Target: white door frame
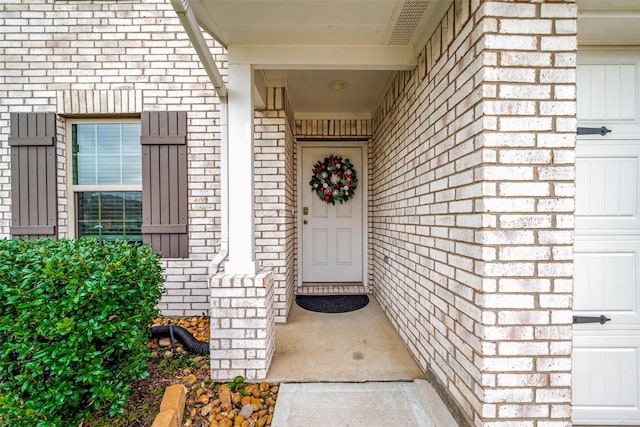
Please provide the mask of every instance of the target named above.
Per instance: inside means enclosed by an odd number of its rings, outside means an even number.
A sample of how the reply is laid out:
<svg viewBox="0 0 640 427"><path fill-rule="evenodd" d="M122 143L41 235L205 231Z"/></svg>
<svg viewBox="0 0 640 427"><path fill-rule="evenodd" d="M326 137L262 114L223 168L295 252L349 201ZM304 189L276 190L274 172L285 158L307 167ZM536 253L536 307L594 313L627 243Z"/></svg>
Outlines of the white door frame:
<svg viewBox="0 0 640 427"><path fill-rule="evenodd" d="M368 274L368 234L369 230L368 225L368 160L367 141L341 141L320 140L316 141L301 141L297 142L296 158L297 168L297 198L296 202L297 210L297 216L296 220L297 226L297 285L302 286L303 268L302 254L303 234L303 215L301 214L303 210L303 191L310 191L308 183L303 181L302 177L303 173L302 166L302 150L306 147L310 147L319 148L323 147L339 149L346 147L360 147L362 150L362 157L363 171L357 171L359 184L357 190L362 192L362 196L361 200L362 206L362 277L363 284L366 289Z"/></svg>

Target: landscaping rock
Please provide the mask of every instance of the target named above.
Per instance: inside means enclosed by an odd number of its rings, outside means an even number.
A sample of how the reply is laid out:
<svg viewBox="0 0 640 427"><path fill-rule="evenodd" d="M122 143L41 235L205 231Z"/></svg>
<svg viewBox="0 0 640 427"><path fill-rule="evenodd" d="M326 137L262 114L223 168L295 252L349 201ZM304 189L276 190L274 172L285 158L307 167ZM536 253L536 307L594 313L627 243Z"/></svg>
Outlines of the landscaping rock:
<svg viewBox="0 0 640 427"><path fill-rule="evenodd" d="M249 404L245 404L241 409L239 413L239 415L245 418L246 419L250 418L254 411L253 405Z"/></svg>
<svg viewBox="0 0 640 427"><path fill-rule="evenodd" d="M176 348L171 350L159 343L160 339L152 339L148 346L163 358L179 360L183 358L188 358L189 364L179 370L178 381L187 387L187 394L184 427L270 427L279 386L263 382L258 384L248 383L237 384L230 388L228 384L216 384L211 381L210 376L209 360L207 356L188 354L180 341L176 339ZM192 317L183 319L171 319L172 324L185 328L197 339L201 341L209 341L209 319L204 317ZM169 324L169 319L158 318L153 322L154 326Z"/></svg>
<svg viewBox="0 0 640 427"><path fill-rule="evenodd" d="M221 402L221 408L223 412L227 412L231 410L233 406L232 403L232 398L231 393L227 384L222 384L218 391L218 395Z"/></svg>
<svg viewBox="0 0 640 427"><path fill-rule="evenodd" d="M195 374L190 374L182 378L184 379L182 380L185 385L190 386L194 385L198 380L198 379Z"/></svg>

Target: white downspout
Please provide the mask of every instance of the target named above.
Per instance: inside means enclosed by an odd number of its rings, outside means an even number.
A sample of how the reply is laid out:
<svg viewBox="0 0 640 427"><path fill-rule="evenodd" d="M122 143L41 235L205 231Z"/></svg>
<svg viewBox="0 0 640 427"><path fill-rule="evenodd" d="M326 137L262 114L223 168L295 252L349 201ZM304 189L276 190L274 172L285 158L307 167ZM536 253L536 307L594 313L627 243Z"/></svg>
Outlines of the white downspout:
<svg viewBox="0 0 640 427"><path fill-rule="evenodd" d="M202 65L214 86L216 92L221 99L227 97L227 89L223 81L222 77L212 56L196 19L191 8L188 0L171 0L171 3L179 18L200 60Z"/></svg>
<svg viewBox="0 0 640 427"><path fill-rule="evenodd" d="M217 273L223 261L228 257L229 249L229 196L228 145L228 108L227 89L200 29L197 20L192 11L188 0L171 0L172 5L178 16L203 66L209 77L220 100L220 127L221 131L220 154L220 170L221 200L220 207L221 231L220 250L209 264L208 273L212 275Z"/></svg>
<svg viewBox="0 0 640 427"><path fill-rule="evenodd" d="M229 192L228 144L229 143L228 132L228 102L227 98L220 98L220 131L221 135L220 144L220 176L221 198L220 208L221 230L220 250L213 259L209 265L209 276L216 274L219 270L221 264L227 259L229 252L229 228L228 224L229 218L228 202Z"/></svg>

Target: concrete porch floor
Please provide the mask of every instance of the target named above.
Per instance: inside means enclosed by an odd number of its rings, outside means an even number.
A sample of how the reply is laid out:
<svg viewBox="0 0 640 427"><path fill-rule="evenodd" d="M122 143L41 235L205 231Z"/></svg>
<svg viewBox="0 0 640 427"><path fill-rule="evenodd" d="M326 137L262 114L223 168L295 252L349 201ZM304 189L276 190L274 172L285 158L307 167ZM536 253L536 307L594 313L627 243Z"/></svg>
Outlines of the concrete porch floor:
<svg viewBox="0 0 640 427"><path fill-rule="evenodd" d="M268 374L268 380L272 382L340 382L387 381L409 381L424 378L424 374L411 356L374 297L370 294L370 302L365 308L353 312L337 314L318 313L305 310L293 303L287 324L276 324L276 348Z"/></svg>
<svg viewBox="0 0 640 427"><path fill-rule="evenodd" d="M278 399L272 425L276 427L377 427L388 426L453 427L457 425L447 408L430 384L424 379L424 374L412 358L374 297L370 295L370 303L364 308L350 313L336 314L317 313L305 310L293 304L287 324L276 324L276 349L268 375L268 381L281 383Z"/></svg>

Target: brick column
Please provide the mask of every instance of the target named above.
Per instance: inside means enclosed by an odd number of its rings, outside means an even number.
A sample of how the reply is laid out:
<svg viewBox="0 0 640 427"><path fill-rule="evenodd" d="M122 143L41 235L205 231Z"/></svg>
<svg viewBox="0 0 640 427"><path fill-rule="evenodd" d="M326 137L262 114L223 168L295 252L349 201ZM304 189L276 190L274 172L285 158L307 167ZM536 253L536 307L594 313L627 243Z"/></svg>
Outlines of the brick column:
<svg viewBox="0 0 640 427"><path fill-rule="evenodd" d="M492 1L482 4L480 14L484 33L483 48L484 79L482 108L484 115L483 146L486 160L480 171L485 191L476 208L493 218L491 226L476 232L476 243L483 245L483 260L476 262L476 272L482 276L482 293L475 299L483 314L479 332L483 350L474 363L482 368L482 388L476 391L483 403L475 425L487 427L514 425L521 427L566 427L571 425L572 311L572 248L574 215L576 104L576 5L568 1L512 2Z"/></svg>
<svg viewBox="0 0 640 427"><path fill-rule="evenodd" d="M218 274L210 277L211 303L210 317L211 327L211 378L216 381L228 381L239 375L248 380L260 380L265 378L275 349L275 328L273 302L273 274L269 272L260 272L255 275L242 275Z"/></svg>
<svg viewBox="0 0 640 427"><path fill-rule="evenodd" d="M295 142L291 130L286 93L284 87L267 87L266 108L255 112L254 134L255 230L256 261L263 268L273 269L275 318L277 323L285 323L294 298L294 286L297 281L296 248L296 169L294 161Z"/></svg>

